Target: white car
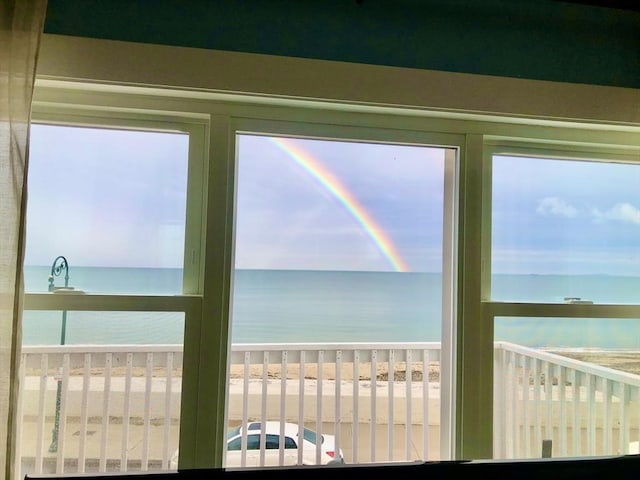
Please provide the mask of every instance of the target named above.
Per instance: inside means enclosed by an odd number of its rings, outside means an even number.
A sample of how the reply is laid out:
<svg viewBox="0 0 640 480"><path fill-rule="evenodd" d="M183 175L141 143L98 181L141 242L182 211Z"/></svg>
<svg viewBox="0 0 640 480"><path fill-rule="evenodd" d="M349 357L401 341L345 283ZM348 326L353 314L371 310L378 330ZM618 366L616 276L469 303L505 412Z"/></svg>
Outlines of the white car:
<svg viewBox="0 0 640 480"><path fill-rule="evenodd" d="M225 468L290 465L323 465L344 463L343 450L335 451L335 436L324 434L320 436L314 431L294 423L284 423L283 447L282 451L283 455L282 464L280 460L280 421L266 421L265 426L266 439L263 434L261 422L252 422L248 424L246 430L241 426L235 427L227 433L227 447L225 463ZM177 469L178 449L171 458L170 469ZM261 442L264 437L264 459L261 458ZM317 442L320 441L319 462L317 456ZM246 433L246 446L243 452L243 437ZM299 448L303 449L299 460ZM243 453L245 457L244 466L242 462Z"/></svg>

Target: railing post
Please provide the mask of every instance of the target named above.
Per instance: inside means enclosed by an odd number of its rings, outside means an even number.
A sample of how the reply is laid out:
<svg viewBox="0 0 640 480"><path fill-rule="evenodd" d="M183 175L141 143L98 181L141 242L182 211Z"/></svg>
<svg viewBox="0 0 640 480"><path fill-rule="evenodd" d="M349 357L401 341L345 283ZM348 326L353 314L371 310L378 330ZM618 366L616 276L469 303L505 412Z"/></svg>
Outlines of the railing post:
<svg viewBox="0 0 640 480"><path fill-rule="evenodd" d="M552 440L550 439L545 439L543 440L542 441L542 458L551 458L552 456Z"/></svg>
<svg viewBox="0 0 640 480"><path fill-rule="evenodd" d="M494 352L494 417L493 421L494 429L494 455L498 458L505 458L506 454L505 447L505 421L504 417L505 413L505 391L504 350L499 343Z"/></svg>

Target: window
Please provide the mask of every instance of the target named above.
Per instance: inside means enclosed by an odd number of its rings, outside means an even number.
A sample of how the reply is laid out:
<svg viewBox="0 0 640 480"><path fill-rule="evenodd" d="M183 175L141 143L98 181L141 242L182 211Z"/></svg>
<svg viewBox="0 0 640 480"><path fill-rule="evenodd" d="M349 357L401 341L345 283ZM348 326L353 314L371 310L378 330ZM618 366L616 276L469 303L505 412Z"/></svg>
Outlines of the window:
<svg viewBox="0 0 640 480"><path fill-rule="evenodd" d="M31 133L28 187L26 252L24 266L26 298L23 318L22 349L25 380L21 395L21 473L115 471L168 468L168 455L157 457L153 449L161 448L169 452L178 447L185 325L188 317L193 321L189 300L180 296L193 287L193 264L185 261L185 252L194 247L194 241L186 238L189 175L194 175L193 141L198 139L186 125L113 118L86 117L71 125L65 116L63 122L33 123Z"/></svg>
<svg viewBox="0 0 640 480"><path fill-rule="evenodd" d="M637 133L593 127L533 125L446 112L434 113L354 105L317 108L273 98L261 105L201 92L189 100L168 89L160 94L95 85L99 94L47 87L34 108L35 135L54 131L65 151L49 174L38 173L37 159L52 155L51 143L32 145L27 241L23 365L19 470L23 473L159 470L180 468L314 464L429 460L587 455L633 451L638 441L638 374L624 368L637 364L639 304L618 282L634 282L633 221L632 196L638 162ZM227 427L251 424L250 434L273 420L273 434L286 430L266 455L266 437L254 436L248 450L226 437ZM61 181L74 176L65 159L68 154L105 160L98 166L114 169L81 184ZM583 224L585 235L574 235L579 201L599 202L615 175L619 200L583 211L601 213ZM147 138L150 147L106 155L122 141L105 141L93 149L82 136ZM606 340L621 346L605 365L593 356ZM67 260L69 279L65 288L65 268L49 282L53 261L61 255ZM592 283L599 270L584 270L585 260L600 265L611 285ZM132 171L135 161L159 163L138 177ZM147 157L159 146L175 163ZM141 280L126 262L146 258L136 267L148 275ZM58 411L58 450L49 452ZM566 175L572 184L553 190L555 178ZM127 236L123 218L139 213ZM554 282L562 275L575 277L571 282ZM539 189L540 203L526 196ZM75 191L75 203L61 202ZM87 166L78 158L74 168Z"/></svg>
<svg viewBox="0 0 640 480"><path fill-rule="evenodd" d="M279 435L267 434L266 437L266 449L278 449L279 447L279 440L280 436ZM286 441L288 437L285 437L285 448L287 448L287 443Z"/></svg>
<svg viewBox="0 0 640 480"><path fill-rule="evenodd" d="M228 388L228 422L273 421L295 418L298 426L307 425L315 430L303 429L305 438L316 446L318 458L325 449L351 463L447 458L448 450L439 443L438 432L450 428L441 424L440 410L451 411L451 405L440 403L435 392L441 385L445 391L450 380L440 377L442 358L446 366L449 348L439 349L453 322L450 306L452 251L449 245L452 209L449 198L454 188L456 150L450 147L313 136L289 136L239 132L236 137L237 170L234 263L231 314L231 360ZM264 383L262 392L252 393L251 383L272 377L282 390L277 395ZM438 418L433 428L425 418Z"/></svg>
<svg viewBox="0 0 640 480"><path fill-rule="evenodd" d="M631 304L640 302L640 253L638 249L640 217L640 164L521 156L494 155L493 159L492 242L492 300L543 302L580 302Z"/></svg>
<svg viewBox="0 0 640 480"><path fill-rule="evenodd" d="M494 455L498 458L576 457L632 453L640 434L637 415L640 410L640 317L638 289L640 285L639 226L640 198L637 187L640 176L640 166L631 156L618 153L557 151L552 154L516 149L513 154L495 153L492 157L491 259L491 310L495 338Z"/></svg>
<svg viewBox="0 0 640 480"><path fill-rule="evenodd" d="M34 124L31 133L31 147L28 187L30 193L27 212L27 240L25 260L26 289L31 292L46 291L53 260L60 254L68 260L70 280L77 289L98 293L128 293L173 294L182 293L182 273L184 262L187 179L189 137L186 133L97 128ZM61 277L54 280L61 287Z"/></svg>
<svg viewBox="0 0 640 480"><path fill-rule="evenodd" d="M308 441L313 444L315 445L317 442L317 434L314 432L304 427L303 432L303 436L304 440Z"/></svg>

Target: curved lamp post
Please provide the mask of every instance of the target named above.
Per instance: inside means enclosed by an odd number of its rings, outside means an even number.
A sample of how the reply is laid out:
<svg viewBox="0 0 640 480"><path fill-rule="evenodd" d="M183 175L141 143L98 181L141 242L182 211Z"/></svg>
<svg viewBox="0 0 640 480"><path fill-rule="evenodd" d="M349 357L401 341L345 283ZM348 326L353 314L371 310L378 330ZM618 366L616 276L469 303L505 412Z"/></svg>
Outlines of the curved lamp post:
<svg viewBox="0 0 640 480"><path fill-rule="evenodd" d="M48 278L48 292L54 292L59 288L68 288L69 276L69 266L67 260L64 256L57 256L52 265L50 274ZM58 438L60 417L61 395L62 380L58 379L57 384L55 412L54 428L52 434L52 441L49 447L49 453L57 452L58 446ZM62 315L62 321L60 345L65 345L67 312L63 310ZM65 272L64 281L65 279L64 287L56 287L54 284L55 276L60 276L63 271Z"/></svg>
<svg viewBox="0 0 640 480"><path fill-rule="evenodd" d="M54 277L60 275L64 269L65 273L65 288L68 288L69 274L69 268L67 260L64 256L58 256L54 261L51 268L51 272L48 278L49 285L47 290L52 293L56 288L54 284Z"/></svg>

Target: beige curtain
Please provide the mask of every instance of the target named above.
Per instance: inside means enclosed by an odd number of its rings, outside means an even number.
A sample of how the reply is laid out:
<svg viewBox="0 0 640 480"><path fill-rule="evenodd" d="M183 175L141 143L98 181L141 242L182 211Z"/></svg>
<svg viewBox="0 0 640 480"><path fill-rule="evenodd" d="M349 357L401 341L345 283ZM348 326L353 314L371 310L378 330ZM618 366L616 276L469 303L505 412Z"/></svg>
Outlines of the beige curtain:
<svg viewBox="0 0 640 480"><path fill-rule="evenodd" d="M36 62L46 11L46 0L0 0L0 478L15 479L14 458L17 420L16 415L18 384L18 365L20 345L21 313L23 291L22 268L24 241L24 221L26 198L26 181L29 123Z"/></svg>

